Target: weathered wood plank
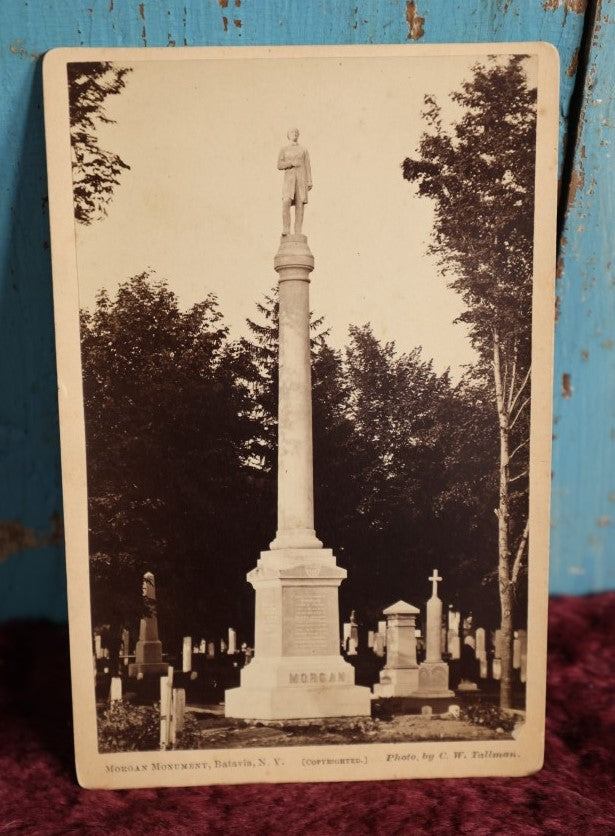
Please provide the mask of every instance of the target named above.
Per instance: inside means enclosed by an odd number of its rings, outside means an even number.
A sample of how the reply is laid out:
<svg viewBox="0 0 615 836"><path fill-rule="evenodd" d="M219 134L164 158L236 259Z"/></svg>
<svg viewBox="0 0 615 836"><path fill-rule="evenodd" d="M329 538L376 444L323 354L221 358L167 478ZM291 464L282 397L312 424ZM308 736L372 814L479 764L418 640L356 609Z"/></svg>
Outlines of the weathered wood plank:
<svg viewBox="0 0 615 836"><path fill-rule="evenodd" d="M0 618L31 616L65 618L64 566L57 521L61 506L56 390L39 55L55 46L152 46L335 43L416 43L475 41L546 40L559 47L562 64L562 134L566 131L569 102L575 80L576 54L581 40L585 3L581 0L416 0L323 0L307 3L278 0L166 0L3 0L0 39L0 159L3 175L0 197L0 262L2 266L0 320L3 348L0 357L2 396L0 407L0 468L4 476L0 493L0 531ZM593 441L609 431L595 426L597 408L587 420L588 433L564 434L564 419L577 425L582 408L580 382L596 401L613 403L613 392L602 387L611 367L591 341L576 345L576 335L589 326L568 311L579 303L573 248L581 265L589 250L580 233L575 246L571 219L565 260L567 273L561 284L562 312L558 334L558 374L569 371L576 394L564 404L559 432L555 485L556 530L554 560L555 591L568 589L564 541L575 524L570 511L584 487L574 487L576 474L584 480L602 454ZM605 167L605 151L596 138L596 145L586 140L585 197L590 198L591 166ZM614 294L587 288L595 316L605 317ZM585 520L600 517L598 490L586 486ZM590 217L594 228L605 206L607 181L604 173L598 202ZM604 56L595 64L598 81L605 84L613 77ZM590 364L582 367L575 354L588 343L592 352ZM607 528L597 528L595 535L603 539ZM600 458L605 468L614 456Z"/></svg>
<svg viewBox="0 0 615 836"><path fill-rule="evenodd" d="M615 3L599 1L592 33L570 183L565 199L567 206L560 250L558 293L560 302L556 344L552 532L552 587L559 591L581 594L615 587L615 565L612 558L615 548L615 247L613 230L615 222L615 167L613 156L615 113L614 89L615 71Z"/></svg>

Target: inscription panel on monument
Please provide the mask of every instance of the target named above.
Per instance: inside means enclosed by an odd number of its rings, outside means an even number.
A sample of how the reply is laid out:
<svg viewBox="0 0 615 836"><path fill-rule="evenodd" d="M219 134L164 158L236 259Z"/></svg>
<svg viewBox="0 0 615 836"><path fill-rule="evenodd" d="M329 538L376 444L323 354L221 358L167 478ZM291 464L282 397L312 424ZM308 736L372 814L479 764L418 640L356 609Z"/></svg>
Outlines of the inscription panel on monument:
<svg viewBox="0 0 615 836"><path fill-rule="evenodd" d="M339 655L337 596L336 587L307 586L285 587L283 593L284 626L283 637L283 655L288 656L306 656Z"/></svg>
<svg viewBox="0 0 615 836"><path fill-rule="evenodd" d="M279 656L281 651L281 619L280 590L273 588L260 588L256 594L255 644L255 653L260 656Z"/></svg>

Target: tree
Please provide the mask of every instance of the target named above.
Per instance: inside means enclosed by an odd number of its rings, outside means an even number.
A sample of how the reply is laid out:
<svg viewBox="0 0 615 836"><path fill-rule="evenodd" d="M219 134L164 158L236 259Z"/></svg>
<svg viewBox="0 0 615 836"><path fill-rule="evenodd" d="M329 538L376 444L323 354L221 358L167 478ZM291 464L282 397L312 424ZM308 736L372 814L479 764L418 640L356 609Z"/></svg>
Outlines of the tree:
<svg viewBox="0 0 615 836"><path fill-rule="evenodd" d="M225 629L246 602L245 574L253 561L254 526L259 524L250 510L258 505L258 493L245 462L247 445L254 432L249 394L241 381L245 371L241 352L229 339L213 294L183 312L174 294L161 282L144 273L121 285L114 300L102 290L93 313L82 312L81 324L88 481L93 617L103 624L134 620L140 595L140 578L146 569L157 575L161 629L175 640L193 630Z"/></svg>
<svg viewBox="0 0 615 836"><path fill-rule="evenodd" d="M403 160L403 178L417 185L419 195L434 201L434 234L430 252L438 256L443 273L450 277L449 285L461 295L467 308L459 319L467 324L480 360L472 373L473 380L488 382L499 438L497 521L498 549L498 584L501 614L502 648L501 706L511 706L513 607L525 560L528 541L528 502L531 306L533 242L534 166L536 119L536 91L528 86L523 56L511 56L506 62L496 58L473 67L473 77L450 96L463 113L454 124L446 124L436 100L425 96L427 131L421 136L417 157Z"/></svg>
<svg viewBox="0 0 615 836"><path fill-rule="evenodd" d="M126 85L125 78L130 69L115 67L111 62L80 62L69 63L67 68L68 76L70 134L72 154L74 213L77 222L88 225L106 215L108 205L112 198L114 187L119 184L122 171L131 168L117 154L100 148L96 134L98 122L109 124L114 121L106 115L103 104L109 95L118 95Z"/></svg>

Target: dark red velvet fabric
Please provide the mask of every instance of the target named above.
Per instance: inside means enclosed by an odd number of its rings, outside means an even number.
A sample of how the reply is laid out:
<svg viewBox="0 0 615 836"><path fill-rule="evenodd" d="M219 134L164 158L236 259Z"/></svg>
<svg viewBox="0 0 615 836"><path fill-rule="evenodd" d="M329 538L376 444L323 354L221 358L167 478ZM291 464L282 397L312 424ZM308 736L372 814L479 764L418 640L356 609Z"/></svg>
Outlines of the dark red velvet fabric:
<svg viewBox="0 0 615 836"><path fill-rule="evenodd" d="M42 624L15 624L0 626L0 833L53 834L200 834L204 833L309 834L457 834L615 834L615 699L615 592L590 597L553 599L550 609L549 675L545 769L533 776L520 779L473 779L290 785L264 785L120 791L86 791L77 786L73 770L66 629Z"/></svg>

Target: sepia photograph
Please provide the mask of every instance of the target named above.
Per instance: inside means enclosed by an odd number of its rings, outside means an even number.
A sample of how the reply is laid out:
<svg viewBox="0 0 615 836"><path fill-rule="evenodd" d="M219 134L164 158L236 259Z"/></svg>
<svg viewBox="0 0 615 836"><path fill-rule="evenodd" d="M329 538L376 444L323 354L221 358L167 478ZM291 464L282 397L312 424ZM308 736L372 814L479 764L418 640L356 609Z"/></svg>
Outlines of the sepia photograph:
<svg viewBox="0 0 615 836"><path fill-rule="evenodd" d="M45 81L76 741L80 780L90 786L523 774L541 767L544 708L557 131L557 68L554 50L538 43L413 48L186 50L58 50L47 60Z"/></svg>

